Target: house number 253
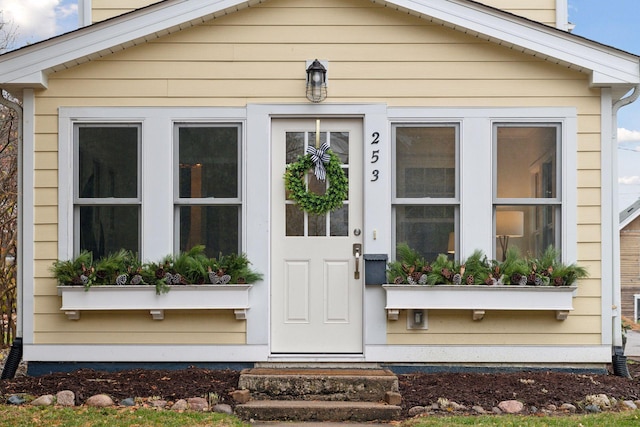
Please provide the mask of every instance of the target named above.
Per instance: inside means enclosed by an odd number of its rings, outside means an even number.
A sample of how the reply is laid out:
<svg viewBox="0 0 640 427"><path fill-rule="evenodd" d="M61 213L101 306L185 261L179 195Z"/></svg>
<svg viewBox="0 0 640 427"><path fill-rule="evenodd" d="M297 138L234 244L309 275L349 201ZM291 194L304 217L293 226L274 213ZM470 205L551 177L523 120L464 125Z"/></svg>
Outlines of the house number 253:
<svg viewBox="0 0 640 427"><path fill-rule="evenodd" d="M371 144L371 153L370 164L374 164L378 162L380 158L380 149L377 149L379 143L379 139L380 135L379 132L375 132L371 135L372 137ZM371 182L378 181L380 172L377 168L372 170Z"/></svg>

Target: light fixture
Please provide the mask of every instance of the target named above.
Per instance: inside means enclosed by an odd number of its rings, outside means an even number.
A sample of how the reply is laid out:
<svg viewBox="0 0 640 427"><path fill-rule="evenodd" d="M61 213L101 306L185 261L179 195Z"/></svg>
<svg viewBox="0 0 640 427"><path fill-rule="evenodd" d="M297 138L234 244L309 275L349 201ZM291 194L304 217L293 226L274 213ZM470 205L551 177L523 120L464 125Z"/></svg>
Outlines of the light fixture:
<svg viewBox="0 0 640 427"><path fill-rule="evenodd" d="M455 254L455 234L454 232L450 232L448 236L448 244L447 253L451 254Z"/></svg>
<svg viewBox="0 0 640 427"><path fill-rule="evenodd" d="M327 69L317 58L306 69L307 76L306 79L306 96L309 101L316 103L324 101L327 95L327 81L326 77Z"/></svg>
<svg viewBox="0 0 640 427"><path fill-rule="evenodd" d="M506 254L508 247L510 237L522 237L524 233L524 212L520 211L496 211L496 236L498 237L502 251L502 256L503 262L506 258Z"/></svg>

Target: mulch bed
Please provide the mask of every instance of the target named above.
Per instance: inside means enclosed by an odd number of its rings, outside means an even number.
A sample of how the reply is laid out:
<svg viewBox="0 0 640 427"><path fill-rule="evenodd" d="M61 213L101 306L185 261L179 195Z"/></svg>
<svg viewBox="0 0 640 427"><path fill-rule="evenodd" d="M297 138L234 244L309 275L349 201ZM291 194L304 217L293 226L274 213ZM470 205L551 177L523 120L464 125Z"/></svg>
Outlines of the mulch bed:
<svg viewBox="0 0 640 427"><path fill-rule="evenodd" d="M602 394L622 400L640 400L640 363L630 362L628 366L632 379L612 375L573 374L567 373L538 371L510 373L443 373L399 375L400 389L404 416L408 416L407 411L414 406L429 406L442 397L469 407L477 405L489 410L503 400L517 399L524 403L526 407L544 408L547 404L580 403L588 394ZM9 395L24 393L35 396L57 393L62 390L70 390L75 393L77 402L83 402L92 395L103 393L110 395L116 402L127 397L158 398L170 401L192 397L206 397L211 393L216 393L222 403L234 405L229 393L237 387L239 372L228 370L210 370L198 368L191 368L182 370L131 370L116 372L104 372L84 369L69 373L57 373L36 377L23 376L0 381L0 395L6 399Z"/></svg>

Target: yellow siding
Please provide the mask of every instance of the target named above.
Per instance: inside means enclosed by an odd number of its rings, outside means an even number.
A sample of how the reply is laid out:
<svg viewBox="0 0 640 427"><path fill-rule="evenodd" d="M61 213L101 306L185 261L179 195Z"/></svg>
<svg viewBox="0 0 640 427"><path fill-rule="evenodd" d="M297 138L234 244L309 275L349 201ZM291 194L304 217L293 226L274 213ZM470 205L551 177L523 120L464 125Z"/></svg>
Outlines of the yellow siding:
<svg viewBox="0 0 640 427"><path fill-rule="evenodd" d="M556 0L476 0L479 2L520 16L552 26L556 26Z"/></svg>
<svg viewBox="0 0 640 427"><path fill-rule="evenodd" d="M556 26L555 0L480 0L479 2L498 9L504 10L511 13L552 26ZM158 2L158 0L92 0L92 22L99 22L137 9ZM314 3L307 0L299 0L295 3L295 7L302 8L309 7ZM271 6L268 1L264 8L272 7L276 8L281 7L277 4ZM339 2L336 0L332 3L332 7L341 7Z"/></svg>
<svg viewBox="0 0 640 427"><path fill-rule="evenodd" d="M99 22L149 5L157 2L160 0L92 0L92 22Z"/></svg>
<svg viewBox="0 0 640 427"><path fill-rule="evenodd" d="M590 88L587 76L524 54L361 0L274 0L177 33L49 76L49 89L36 93L36 228L45 227L49 232L36 243L36 323L35 342L136 342L173 343L179 340L192 343L243 342L245 322L235 320L230 312L221 317L207 313L194 315L203 323L196 328L189 317L166 313L165 320L153 323L148 313L82 313L80 322L69 321L59 312L60 302L53 280L47 278L47 267L57 256L55 243L51 239L57 216L53 186L45 179L57 170L57 110L62 106L244 106L248 103L304 103L305 59L320 58L329 59L329 103L385 103L390 106L461 107L576 107L578 112L578 263L588 266L591 278L581 281L574 313L564 322L555 320L553 313L489 313L482 322L472 322L470 312L430 312L430 330L420 335L406 329L406 321L389 322L389 343L409 343L417 337L433 344L469 343L576 344L599 344L601 283L599 131L600 91ZM121 330L107 324L116 317ZM106 0L95 1L96 7L112 3Z"/></svg>

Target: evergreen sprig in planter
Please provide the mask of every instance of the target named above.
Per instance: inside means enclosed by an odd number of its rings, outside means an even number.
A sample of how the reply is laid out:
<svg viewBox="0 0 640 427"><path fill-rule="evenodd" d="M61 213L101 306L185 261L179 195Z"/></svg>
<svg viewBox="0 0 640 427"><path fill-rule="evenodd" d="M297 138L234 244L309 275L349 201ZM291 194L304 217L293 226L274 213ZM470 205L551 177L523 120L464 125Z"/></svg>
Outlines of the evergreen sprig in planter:
<svg viewBox="0 0 640 427"><path fill-rule="evenodd" d="M58 292L62 297L62 309L69 318L75 320L79 319L80 311L89 310L149 310L154 319L162 320L166 309L233 309L237 319L244 319L249 305L248 293L252 283L262 279L262 275L249 268L249 262L244 254L221 255L218 259L206 257L203 246L197 246L187 252L176 255L170 255L158 262L140 263L134 253L123 250L94 261L90 252L83 252L72 260L54 262L51 270L58 283Z"/></svg>
<svg viewBox="0 0 640 427"><path fill-rule="evenodd" d="M572 300L576 292L575 280L588 276L585 269L574 264L566 265L558 261L558 253L550 246L540 258L521 257L515 248L508 251L505 261L490 260L480 251L476 251L465 261L455 262L442 253L431 263L426 262L417 252L402 243L397 250L398 260L389 264L387 272L389 284L383 286L386 292L386 307L389 320L397 320L400 309L472 309L474 320L482 320L486 310L555 310L557 319L564 320L572 309Z"/></svg>

